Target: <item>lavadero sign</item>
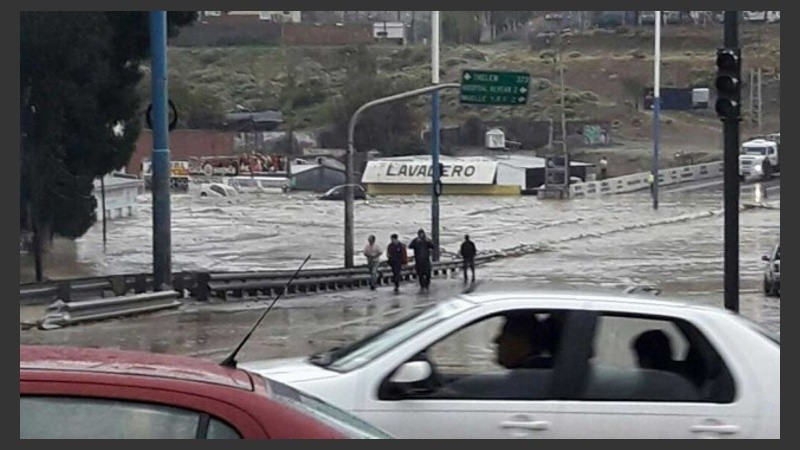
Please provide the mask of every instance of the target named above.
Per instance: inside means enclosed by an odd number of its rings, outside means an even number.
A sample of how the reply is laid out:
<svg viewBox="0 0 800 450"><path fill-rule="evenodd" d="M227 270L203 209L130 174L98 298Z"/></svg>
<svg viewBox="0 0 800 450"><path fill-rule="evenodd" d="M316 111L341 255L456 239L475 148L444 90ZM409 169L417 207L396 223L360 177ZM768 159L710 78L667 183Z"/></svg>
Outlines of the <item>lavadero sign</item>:
<svg viewBox="0 0 800 450"><path fill-rule="evenodd" d="M433 168L429 161L369 161L361 181L365 184L431 184L433 175ZM481 185L489 185L494 184L495 176L497 169L497 163L493 161L442 161L443 166L441 179L443 184L456 185L460 184Z"/></svg>

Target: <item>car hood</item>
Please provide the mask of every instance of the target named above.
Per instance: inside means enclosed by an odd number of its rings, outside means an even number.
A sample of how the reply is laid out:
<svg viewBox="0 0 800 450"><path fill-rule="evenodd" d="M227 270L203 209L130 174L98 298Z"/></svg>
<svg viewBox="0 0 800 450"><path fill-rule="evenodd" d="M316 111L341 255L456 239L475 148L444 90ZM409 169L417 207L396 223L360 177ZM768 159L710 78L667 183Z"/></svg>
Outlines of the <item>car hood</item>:
<svg viewBox="0 0 800 450"><path fill-rule="evenodd" d="M767 158L763 155L753 155L743 154L741 155L740 156L740 161L761 161Z"/></svg>
<svg viewBox="0 0 800 450"><path fill-rule="evenodd" d="M325 379L336 377L338 373L321 368L308 362L308 358L304 357L302 358L280 359L244 363L239 365L240 368L253 372L276 381L288 384Z"/></svg>

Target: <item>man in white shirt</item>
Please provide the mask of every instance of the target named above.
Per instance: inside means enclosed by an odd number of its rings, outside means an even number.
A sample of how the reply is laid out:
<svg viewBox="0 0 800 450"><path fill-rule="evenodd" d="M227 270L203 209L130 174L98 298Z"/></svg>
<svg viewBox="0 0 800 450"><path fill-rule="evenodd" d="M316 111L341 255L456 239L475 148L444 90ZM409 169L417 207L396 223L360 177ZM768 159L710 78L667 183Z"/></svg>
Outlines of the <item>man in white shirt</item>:
<svg viewBox="0 0 800 450"><path fill-rule="evenodd" d="M371 290L375 290L377 285L378 269L380 262L380 257L382 254L382 248L376 244L376 239L374 235L368 237L368 244L364 249L363 253L367 260L370 276L370 286Z"/></svg>

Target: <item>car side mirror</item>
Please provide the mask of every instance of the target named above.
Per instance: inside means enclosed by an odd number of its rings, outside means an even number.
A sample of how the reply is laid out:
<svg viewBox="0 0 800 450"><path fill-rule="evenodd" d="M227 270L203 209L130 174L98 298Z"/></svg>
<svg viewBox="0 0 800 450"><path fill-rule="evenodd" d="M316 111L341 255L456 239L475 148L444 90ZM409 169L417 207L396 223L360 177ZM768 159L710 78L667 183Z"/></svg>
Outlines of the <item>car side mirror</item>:
<svg viewBox="0 0 800 450"><path fill-rule="evenodd" d="M770 257L768 255L764 255L763 257L762 255L762 261L769 262L770 262Z"/></svg>
<svg viewBox="0 0 800 450"><path fill-rule="evenodd" d="M414 398L421 393L428 392L428 389L419 385L428 380L433 373L433 369L429 362L425 361L410 361L398 368L391 377L384 382L379 389L378 396L380 400L389 401L396 401L405 399Z"/></svg>
<svg viewBox="0 0 800 450"><path fill-rule="evenodd" d="M425 381L430 377L433 371L429 362L425 361L413 361L403 364L393 375L389 381L395 384L410 384Z"/></svg>

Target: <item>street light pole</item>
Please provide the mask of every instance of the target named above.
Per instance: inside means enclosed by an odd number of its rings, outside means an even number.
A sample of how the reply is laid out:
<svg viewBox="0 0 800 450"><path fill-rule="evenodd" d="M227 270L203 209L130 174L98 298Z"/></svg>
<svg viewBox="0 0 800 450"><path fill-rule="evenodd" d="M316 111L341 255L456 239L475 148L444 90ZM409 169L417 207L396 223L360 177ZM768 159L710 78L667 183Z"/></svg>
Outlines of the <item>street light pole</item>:
<svg viewBox="0 0 800 450"><path fill-rule="evenodd" d="M362 114L367 110L376 106L418 96L445 89L454 88L460 88L460 84L456 83L444 83L413 90L374 100L363 105L354 113L350 120L348 127L348 147L346 157L346 164L345 225L344 235L345 249L344 253L345 257L345 268L354 268L353 242L354 244L354 226L353 208L354 204L353 187L355 183L354 176L354 155L355 151L354 138L355 128Z"/></svg>
<svg viewBox="0 0 800 450"><path fill-rule="evenodd" d="M431 210L431 236L434 246L432 261L438 261L440 256L440 216L439 201L441 177L439 162L440 158L440 98L439 91L437 90L432 93L431 151L432 161ZM439 11L432 11L431 20L432 24L431 49L432 85L438 85L440 81L439 67L440 53L440 18Z"/></svg>
<svg viewBox="0 0 800 450"><path fill-rule="evenodd" d="M652 193L654 210L658 210L659 206L659 181L660 125L660 114L661 110L660 87L661 63L661 27L662 11L655 11L655 42L654 73L654 102L653 127L654 149L652 172L654 180Z"/></svg>
<svg viewBox="0 0 800 450"><path fill-rule="evenodd" d="M152 60L152 105L153 114L151 119L153 132L152 174L153 206L153 264L155 289L160 290L164 284L171 284L171 229L170 206L170 156L168 132L168 118L167 101L168 97L167 70L167 11L152 11L150 15L150 41Z"/></svg>

